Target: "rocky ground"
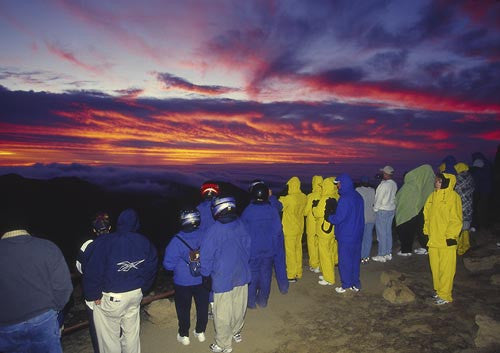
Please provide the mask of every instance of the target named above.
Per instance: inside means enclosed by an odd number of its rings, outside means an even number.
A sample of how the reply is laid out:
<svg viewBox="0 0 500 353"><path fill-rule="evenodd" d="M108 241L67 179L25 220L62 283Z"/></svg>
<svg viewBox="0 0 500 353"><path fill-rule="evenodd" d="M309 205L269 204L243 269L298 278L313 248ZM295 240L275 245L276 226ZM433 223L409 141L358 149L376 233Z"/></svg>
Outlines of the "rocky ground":
<svg viewBox="0 0 500 353"><path fill-rule="evenodd" d="M291 284L288 295L280 295L274 283L268 307L248 311L243 332L243 343L233 344L233 352L287 353L362 352L500 352L500 249L495 245L500 236L500 223L489 230L473 233L473 248L463 256L459 257L454 285L454 303L436 307L430 297L432 290L432 282L427 256L397 257L386 263L370 263L363 265L361 270L362 290L358 293L337 294L332 286L323 287L317 284L317 275L309 271L304 262L304 276L297 284ZM190 346L183 346L176 342L176 325L175 310L170 300L166 299L144 308L142 313L141 336L142 351L148 353L173 352L209 352L208 346L213 340L213 324L209 322L206 342L200 343L192 335ZM92 352L87 330L83 329L74 333L66 335L62 338L64 352Z"/></svg>

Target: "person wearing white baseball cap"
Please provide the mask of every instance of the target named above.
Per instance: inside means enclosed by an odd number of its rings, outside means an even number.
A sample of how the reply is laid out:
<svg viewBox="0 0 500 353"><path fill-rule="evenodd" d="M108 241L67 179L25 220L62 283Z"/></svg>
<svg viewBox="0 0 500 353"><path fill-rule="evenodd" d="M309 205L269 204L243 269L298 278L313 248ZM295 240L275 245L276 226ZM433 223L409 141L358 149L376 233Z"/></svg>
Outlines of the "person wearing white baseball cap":
<svg viewBox="0 0 500 353"><path fill-rule="evenodd" d="M380 262L384 262L392 260L392 224L395 213L396 204L395 203L395 197L397 190L397 184L392 180L393 176L394 170L391 166L387 165L379 171L383 172L383 179L376 190L374 207L375 215L375 223L378 245L378 254L372 260Z"/></svg>

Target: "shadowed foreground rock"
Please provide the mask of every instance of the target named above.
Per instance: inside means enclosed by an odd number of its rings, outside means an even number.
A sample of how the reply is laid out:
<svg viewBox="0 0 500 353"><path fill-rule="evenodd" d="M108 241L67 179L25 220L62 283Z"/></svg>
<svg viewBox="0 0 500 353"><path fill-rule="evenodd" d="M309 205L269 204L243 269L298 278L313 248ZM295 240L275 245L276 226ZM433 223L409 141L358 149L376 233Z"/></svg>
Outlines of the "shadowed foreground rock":
<svg viewBox="0 0 500 353"><path fill-rule="evenodd" d="M497 321L487 316L483 315L476 315L475 320L476 323L479 327L475 341L475 345L479 348L483 348L496 346L500 345L500 322Z"/></svg>
<svg viewBox="0 0 500 353"><path fill-rule="evenodd" d="M402 273L392 270L382 272L380 279L381 283L387 286L383 292L383 298L391 303L396 304L403 304L413 302L415 301L415 294L402 282L405 280L405 276Z"/></svg>

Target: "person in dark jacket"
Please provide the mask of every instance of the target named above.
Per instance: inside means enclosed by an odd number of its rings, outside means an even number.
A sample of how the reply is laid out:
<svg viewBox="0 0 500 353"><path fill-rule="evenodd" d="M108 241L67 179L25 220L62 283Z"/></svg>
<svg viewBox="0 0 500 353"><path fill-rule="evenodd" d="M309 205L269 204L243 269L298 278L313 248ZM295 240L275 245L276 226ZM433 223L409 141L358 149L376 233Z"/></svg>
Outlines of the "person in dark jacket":
<svg viewBox="0 0 500 353"><path fill-rule="evenodd" d="M26 223L23 216L23 206L9 205L9 210L2 214L0 230L1 237L0 242L0 291L1 295L0 306L0 352L48 352L55 353L62 352L59 325L57 318L58 312L62 310L69 299L73 289L68 267L61 251L55 244L48 240L35 237L28 233Z"/></svg>
<svg viewBox="0 0 500 353"><path fill-rule="evenodd" d="M200 249L201 272L205 283L209 282L208 278L211 278L211 287L214 293L213 315L215 330L215 343L211 344L210 348L212 352L232 352L232 339L236 342L242 342L241 331L243 325L248 299L248 284L251 278L249 263L251 240L244 223L238 217L236 210L236 203L234 197L218 197L213 200L212 207L212 214L216 222L208 229Z"/></svg>
<svg viewBox="0 0 500 353"><path fill-rule="evenodd" d="M181 226L181 231L172 238L166 248L163 265L166 270L174 271L175 304L178 320L178 329L177 340L184 345L190 345L189 333L191 304L194 297L196 308L196 327L193 333L201 343L205 341L205 332L208 320L208 314L209 292L206 287L202 285L202 275L194 276L189 266L191 258L192 251L199 251L200 245L204 236L204 232L200 228L200 212L196 209L186 209L181 212L180 218Z"/></svg>
<svg viewBox="0 0 500 353"><path fill-rule="evenodd" d="M95 237L109 233L111 229L111 223L109 215L103 212L99 212L92 221L92 232ZM76 268L79 273L83 274L94 245L94 237L84 242L80 248L77 257L76 264ZM99 353L98 343L96 331L93 316L94 301L84 301L89 323L89 332L94 352L95 353Z"/></svg>
<svg viewBox="0 0 500 353"><path fill-rule="evenodd" d="M85 300L94 301L94 318L100 351L104 353L109 352L140 352L140 342L139 338L140 320L139 310L143 294L147 291L154 281L157 269L157 252L153 245L144 235L137 233L139 222L137 214L133 209L126 209L119 215L116 232L100 236L96 240L83 274L83 281ZM123 334L120 338L120 328Z"/></svg>
<svg viewBox="0 0 500 353"><path fill-rule="evenodd" d="M472 154L472 165L469 170L473 178L475 187L473 197L473 214L472 225L470 229L472 231L481 228L486 228L490 226L490 220L491 198L493 190L493 175L491 162L480 152L476 152Z"/></svg>
<svg viewBox="0 0 500 353"><path fill-rule="evenodd" d="M213 199L219 195L220 189L219 185L215 182L211 181L206 181L201 185L200 190L201 201L198 205L197 208L201 216L201 220L200 227L205 230L215 223L214 219L211 212L211 204Z"/></svg>
<svg viewBox="0 0 500 353"><path fill-rule="evenodd" d="M280 218L278 212L269 202L269 189L263 182L250 187L251 202L245 209L242 214L241 218L245 224L250 234L251 240L250 265L252 277L248 291L248 308L256 308L257 303L260 307L266 307L270 295L273 263L276 263L277 275L280 290L283 294L287 293L289 284L286 275L286 266L284 258L284 249L282 227Z"/></svg>
<svg viewBox="0 0 500 353"><path fill-rule="evenodd" d="M338 266L341 279L341 286L336 288L337 293L344 293L348 289L357 292L360 290L360 271L361 247L364 228L364 203L361 195L355 189L351 178L346 174L341 174L336 180L340 196L335 213L328 217L328 221L335 225L335 232L338 244L338 253L339 261Z"/></svg>

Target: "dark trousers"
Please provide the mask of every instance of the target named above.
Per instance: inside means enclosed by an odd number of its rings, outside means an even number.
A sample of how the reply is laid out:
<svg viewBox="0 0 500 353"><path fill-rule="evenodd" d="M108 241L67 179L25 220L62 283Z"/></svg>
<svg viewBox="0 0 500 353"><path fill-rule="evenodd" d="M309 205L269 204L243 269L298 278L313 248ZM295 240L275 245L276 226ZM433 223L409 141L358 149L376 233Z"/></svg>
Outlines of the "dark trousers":
<svg viewBox="0 0 500 353"><path fill-rule="evenodd" d="M208 320L208 313L209 293L207 289L201 285L187 286L174 285L175 293L175 305L178 318L179 329L178 332L180 336L189 336L190 320L190 315L192 298L194 298L196 309L196 316L197 320L196 325L196 332L198 333L205 332Z"/></svg>
<svg viewBox="0 0 500 353"><path fill-rule="evenodd" d="M94 353L99 353L98 341L97 339L95 326L93 316L93 310L91 309L85 304L85 306L88 318L89 324L89 333L91 338L91 342L93 347Z"/></svg>
<svg viewBox="0 0 500 353"><path fill-rule="evenodd" d="M348 242L338 241L338 266L342 287L343 288L349 288L353 286L357 287L359 289L361 288L360 281L360 273L361 251L361 238L359 241L354 243Z"/></svg>
<svg viewBox="0 0 500 353"><path fill-rule="evenodd" d="M270 293L272 276L273 261L273 257L261 257L250 259L251 279L248 289L248 308L255 308L257 303L261 307L266 307Z"/></svg>
<svg viewBox="0 0 500 353"><path fill-rule="evenodd" d="M411 253L413 245L415 238L417 238L422 247L425 248L427 241L424 240L423 235L423 213L422 211L411 219L401 224L396 227L396 232L399 238L401 246L401 253Z"/></svg>

